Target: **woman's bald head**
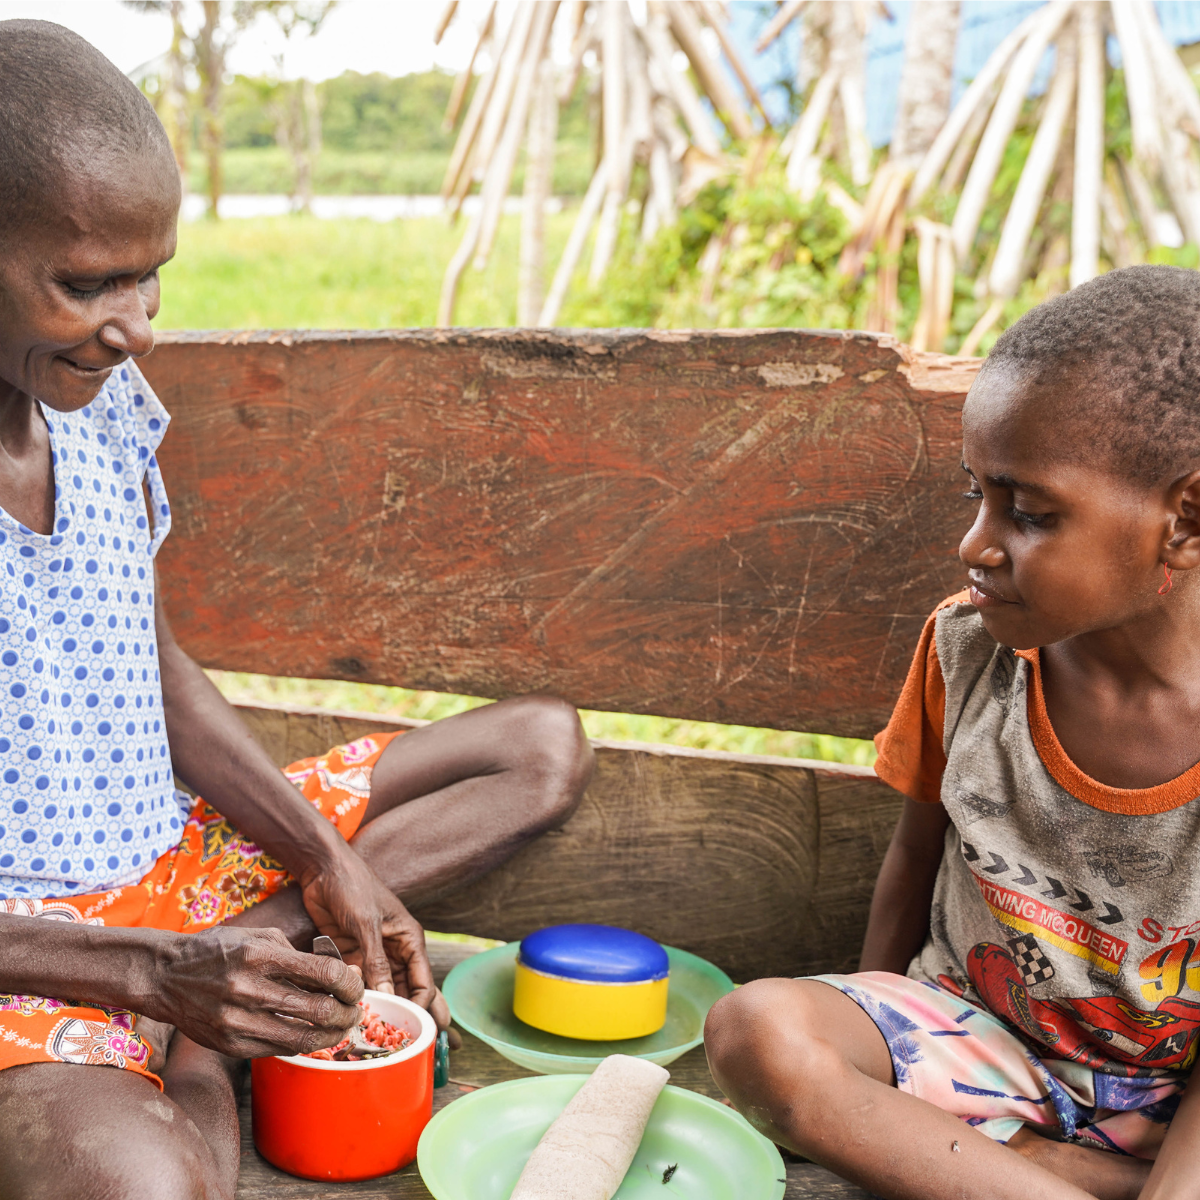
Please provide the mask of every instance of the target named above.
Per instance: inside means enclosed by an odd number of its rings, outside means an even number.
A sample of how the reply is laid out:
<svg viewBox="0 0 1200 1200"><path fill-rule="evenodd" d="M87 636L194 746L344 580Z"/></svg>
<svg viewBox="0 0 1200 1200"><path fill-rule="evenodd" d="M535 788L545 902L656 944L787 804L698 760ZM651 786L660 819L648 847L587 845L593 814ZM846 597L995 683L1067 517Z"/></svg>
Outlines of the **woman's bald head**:
<svg viewBox="0 0 1200 1200"><path fill-rule="evenodd" d="M31 222L59 211L82 191L90 193L133 172L158 188L164 203L178 205L179 181L169 140L154 110L136 86L95 47L68 29L47 21L12 20L0 22L0 213L0 238L5 239Z"/></svg>

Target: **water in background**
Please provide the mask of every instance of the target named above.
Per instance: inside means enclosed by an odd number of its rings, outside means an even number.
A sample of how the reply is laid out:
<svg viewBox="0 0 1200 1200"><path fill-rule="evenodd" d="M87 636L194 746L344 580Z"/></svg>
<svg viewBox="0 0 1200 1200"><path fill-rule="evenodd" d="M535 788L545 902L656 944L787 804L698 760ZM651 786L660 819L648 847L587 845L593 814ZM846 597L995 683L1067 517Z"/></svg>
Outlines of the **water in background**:
<svg viewBox="0 0 1200 1200"><path fill-rule="evenodd" d="M311 214L319 219L364 218L385 222L397 219L441 216L446 210L446 201L439 195L368 195L315 195L312 199ZM286 216L296 210L296 200L284 194L224 194L219 200L219 216L228 219ZM202 218L208 212L208 198L201 194L187 193L180 213L183 220L192 221ZM464 199L463 212L470 217L479 207L482 198L472 194ZM505 200L504 213L520 213L522 206L521 196L510 196ZM546 200L545 213L552 214L562 211L563 199L551 197Z"/></svg>

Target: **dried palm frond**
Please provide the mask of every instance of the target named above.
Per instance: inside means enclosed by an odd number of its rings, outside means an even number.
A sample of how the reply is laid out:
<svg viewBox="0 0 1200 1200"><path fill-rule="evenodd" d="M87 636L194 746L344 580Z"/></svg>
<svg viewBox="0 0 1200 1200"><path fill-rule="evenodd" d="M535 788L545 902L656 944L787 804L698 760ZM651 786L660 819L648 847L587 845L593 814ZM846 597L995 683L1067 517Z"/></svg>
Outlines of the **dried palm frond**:
<svg viewBox="0 0 1200 1200"><path fill-rule="evenodd" d="M598 283L610 263L638 163L644 164L648 182L642 204L642 237L672 222L702 161L721 173L730 169L718 121L737 142L755 137L754 109L766 121L763 104L724 27L724 6L707 2L649 0L643 21L628 0L520 0L501 39L497 36L494 4L479 31L472 63L487 45L494 61L477 83L453 150L442 190L455 217L472 186L480 186L480 202L445 273L437 324L452 324L461 277L469 265L486 266L522 146L526 149L526 182L521 239L518 312L521 323L553 324L595 228L588 279ZM603 151L550 286L543 300L544 206L548 197L558 105L568 101L592 52L597 57ZM565 34L570 58L564 71L555 68L550 50L556 29ZM456 121L470 80L459 76L446 117ZM711 116L679 61L685 62L717 116ZM709 41L719 48L740 86L730 76ZM442 34L455 15L450 10L438 24Z"/></svg>

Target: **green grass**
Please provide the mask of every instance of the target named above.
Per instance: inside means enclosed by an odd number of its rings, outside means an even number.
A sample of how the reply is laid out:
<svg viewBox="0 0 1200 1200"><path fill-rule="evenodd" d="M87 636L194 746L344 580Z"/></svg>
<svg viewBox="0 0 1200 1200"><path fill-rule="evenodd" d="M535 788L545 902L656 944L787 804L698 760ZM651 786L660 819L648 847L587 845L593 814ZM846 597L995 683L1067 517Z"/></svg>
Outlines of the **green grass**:
<svg viewBox="0 0 1200 1200"><path fill-rule="evenodd" d="M438 150L410 150L400 154L384 151L347 151L325 147L318 158L314 174L314 191L320 195L375 194L427 195L440 193L450 153ZM294 177L290 155L279 146L227 148L223 157L224 192L231 194L291 193ZM556 195L583 195L595 166L593 150L585 143L563 142L556 155L553 188ZM194 150L189 157L189 190L204 195L207 187L207 169L202 155ZM518 164L511 186L512 193L519 194L524 184L523 166Z"/></svg>
<svg viewBox="0 0 1200 1200"><path fill-rule="evenodd" d="M296 216L180 224L177 257L162 270L162 307L155 325L160 329L271 328L379 328L426 326L434 324L443 271L462 236L463 222L451 227L444 218L409 219L385 223L364 219L328 221ZM457 316L458 325L505 326L516 322L515 283L519 217L503 217L488 267L482 273L469 266L464 274ZM547 255L556 262L570 230L573 213L567 211L547 218Z"/></svg>
<svg viewBox="0 0 1200 1200"><path fill-rule="evenodd" d="M325 149L319 157L314 176L314 190L320 194L436 194L440 189L449 155L439 151L411 151L399 156L382 152L349 152ZM293 169L290 156L282 147L228 148L223 157L224 191L230 194L290 193L293 185ZM189 158L189 190L203 195L207 188L207 169L202 155L194 152Z"/></svg>
<svg viewBox="0 0 1200 1200"><path fill-rule="evenodd" d="M589 737L622 741L649 742L736 753L787 756L873 766L876 755L871 741L640 715L585 710L580 714ZM207 672L227 698L238 704L289 704L387 716L435 720L489 703L479 698L336 681L318 681L216 671Z"/></svg>

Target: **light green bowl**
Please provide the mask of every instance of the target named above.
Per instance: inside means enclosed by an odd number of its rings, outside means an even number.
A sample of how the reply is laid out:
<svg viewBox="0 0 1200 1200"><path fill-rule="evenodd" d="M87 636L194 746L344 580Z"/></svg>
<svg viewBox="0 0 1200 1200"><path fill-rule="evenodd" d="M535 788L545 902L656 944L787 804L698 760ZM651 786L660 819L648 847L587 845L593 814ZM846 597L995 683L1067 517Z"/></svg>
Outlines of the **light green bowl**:
<svg viewBox="0 0 1200 1200"><path fill-rule="evenodd" d="M474 955L452 968L442 989L456 1023L523 1068L544 1074L589 1073L607 1056L617 1053L644 1058L664 1066L702 1042L704 1021L711 1006L735 987L727 975L705 960L682 950L664 946L669 958L670 978L666 1024L656 1033L642 1038L603 1042L566 1038L533 1028L516 1019L512 1007L518 942L512 942Z"/></svg>
<svg viewBox="0 0 1200 1200"><path fill-rule="evenodd" d="M674 1200L781 1200L785 1192L785 1168L777 1149L729 1107L693 1092L667 1085L657 1100L637 1153L614 1200ZM587 1075L561 1075L503 1082L463 1096L435 1115L420 1137L417 1159L423 1181L436 1200L507 1200L524 1166L540 1138L586 1079ZM669 1182L663 1184L664 1169L677 1163Z"/></svg>

